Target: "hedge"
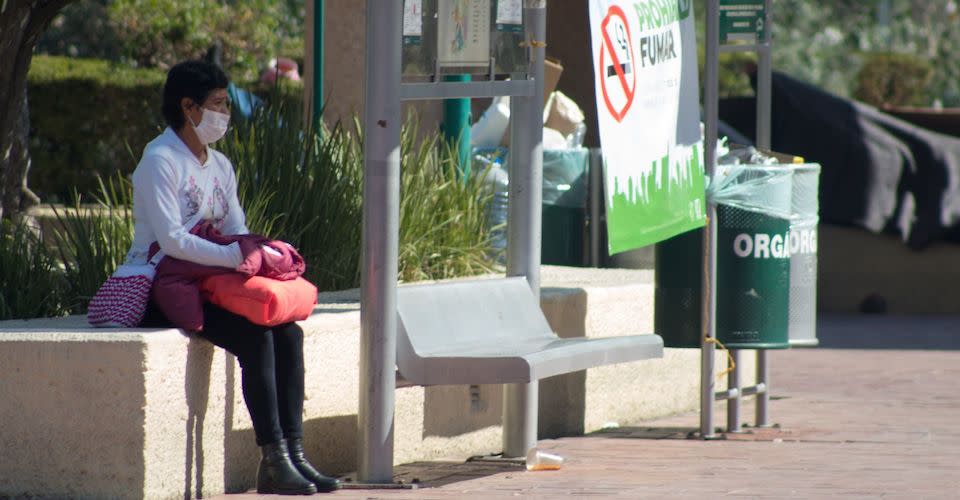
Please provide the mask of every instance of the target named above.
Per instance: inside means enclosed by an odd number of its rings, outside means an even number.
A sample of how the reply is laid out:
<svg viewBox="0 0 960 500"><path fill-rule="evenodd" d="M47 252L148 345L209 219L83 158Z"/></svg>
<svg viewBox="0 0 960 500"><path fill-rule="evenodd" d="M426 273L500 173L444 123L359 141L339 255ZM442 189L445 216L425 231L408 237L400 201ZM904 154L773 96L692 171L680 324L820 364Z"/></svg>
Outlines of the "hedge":
<svg viewBox="0 0 960 500"><path fill-rule="evenodd" d="M110 179L115 173L130 174L134 169L145 145L165 128L160 108L166 69L137 69L103 60L35 55L28 76L28 92L30 108L30 152L33 161L28 184L45 202L64 202L72 200L74 191L88 197L99 194L98 176ZM302 101L302 82L283 81L277 86L255 82L237 82L240 87L250 89L264 101L283 100L288 109L298 109Z"/></svg>
<svg viewBox="0 0 960 500"><path fill-rule="evenodd" d="M160 107L162 87L166 74L162 69L136 69L100 60L35 55L28 76L28 95L30 107L30 152L33 161L28 184L45 201L62 201L70 199L75 188L79 193L96 193L98 188L97 173L106 178L117 172L132 173L143 147L163 129Z"/></svg>
<svg viewBox="0 0 960 500"><path fill-rule="evenodd" d="M870 53L857 76L856 87L854 93L855 98L878 107L886 105L901 106L924 106L930 104L930 84L936 71L932 63L922 57L911 54L887 52Z"/></svg>

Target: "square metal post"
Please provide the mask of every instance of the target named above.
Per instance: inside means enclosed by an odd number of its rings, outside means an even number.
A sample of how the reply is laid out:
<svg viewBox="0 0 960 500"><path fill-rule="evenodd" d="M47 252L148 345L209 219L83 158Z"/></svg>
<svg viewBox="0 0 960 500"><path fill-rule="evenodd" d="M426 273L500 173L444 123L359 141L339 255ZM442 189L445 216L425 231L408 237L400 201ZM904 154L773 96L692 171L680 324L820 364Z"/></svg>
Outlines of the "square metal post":
<svg viewBox="0 0 960 500"><path fill-rule="evenodd" d="M758 41L757 94L757 118L756 141L758 147L764 149L771 149L772 77L771 52L772 48L771 37L771 18L772 0L765 0L764 21L766 28L764 32L764 39ZM760 427L769 427L768 418L769 391L770 387L768 368L768 350L757 350L757 384L765 386L767 390L757 396L755 409L756 413L755 426Z"/></svg>
<svg viewBox="0 0 960 500"><path fill-rule="evenodd" d="M529 97L512 97L511 102L511 134L509 170L507 276L525 276L535 295L539 298L540 279L543 151L542 147L544 90L543 83L546 31L546 0L524 0L524 19L526 39L530 52L530 75L534 81L534 91ZM538 381L525 384L509 384L504 386L503 427L503 452L505 457L523 457L530 448L536 445L538 416Z"/></svg>
<svg viewBox="0 0 960 500"><path fill-rule="evenodd" d="M733 365L728 376L728 393L732 395L727 400L728 407L727 422L727 433L737 433L742 432L741 427L741 410L740 403L742 402L744 395L740 385L740 349L730 349L731 360Z"/></svg>
<svg viewBox="0 0 960 500"><path fill-rule="evenodd" d="M360 395L358 417L359 439L358 481L368 483L392 483L393 465L397 315L396 300L398 267L401 103L400 97L402 20L403 1L398 0L367 0L366 7L364 106L364 166L361 295L361 330L359 380Z"/></svg>
<svg viewBox="0 0 960 500"><path fill-rule="evenodd" d="M755 413L756 417L755 424L756 427L769 427L768 416L769 390L769 379L767 350L757 350L757 386L764 386L764 391L758 393L756 397L756 402Z"/></svg>
<svg viewBox="0 0 960 500"><path fill-rule="evenodd" d="M715 396L714 389L714 362L716 330L716 264L717 210L716 203L707 203L707 226L704 232L704 264L702 302L704 310L702 323L701 366L700 431L702 439L710 439L715 437L713 418ZM719 81L718 77L719 45L719 0L707 0L706 12L704 98L705 118L704 158L706 175L712 178L716 161L716 149L718 125L718 93Z"/></svg>

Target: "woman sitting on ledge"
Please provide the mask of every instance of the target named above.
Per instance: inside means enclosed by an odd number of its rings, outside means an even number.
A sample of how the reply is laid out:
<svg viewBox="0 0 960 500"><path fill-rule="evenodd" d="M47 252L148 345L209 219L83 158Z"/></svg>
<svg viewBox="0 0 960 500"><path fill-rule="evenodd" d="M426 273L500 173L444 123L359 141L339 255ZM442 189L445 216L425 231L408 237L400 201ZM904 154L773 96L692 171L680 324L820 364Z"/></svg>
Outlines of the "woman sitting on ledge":
<svg viewBox="0 0 960 500"><path fill-rule="evenodd" d="M232 164L223 154L208 147L225 135L230 117L227 93L228 79L222 70L212 64L189 60L170 68L163 92L162 113L169 128L147 145L133 175L135 236L126 260L128 264L147 264L149 248L155 241L166 255L198 264L235 269L243 262L243 256L238 244L219 245L189 233L195 222L207 220L223 234L248 234L244 213L238 201L236 179ZM236 355L242 370L242 391L262 454L257 477L257 492L262 493L287 494L309 494L339 489L339 481L318 472L305 458L302 443L302 418L304 398L303 330L294 322L272 327L261 326L211 303L203 303L203 328L195 334ZM141 327L170 326L169 322L152 301Z"/></svg>

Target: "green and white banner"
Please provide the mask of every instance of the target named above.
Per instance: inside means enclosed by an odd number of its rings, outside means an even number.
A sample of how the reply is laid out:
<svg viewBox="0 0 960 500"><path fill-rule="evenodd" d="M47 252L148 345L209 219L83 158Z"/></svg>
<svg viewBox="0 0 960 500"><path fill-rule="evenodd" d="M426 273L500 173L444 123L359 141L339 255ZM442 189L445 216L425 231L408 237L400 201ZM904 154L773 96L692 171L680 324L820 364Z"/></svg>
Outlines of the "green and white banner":
<svg viewBox="0 0 960 500"><path fill-rule="evenodd" d="M590 0L590 16L598 122L604 165L609 253L613 254L651 244L705 225L703 149L700 130L697 55L692 0Z"/></svg>

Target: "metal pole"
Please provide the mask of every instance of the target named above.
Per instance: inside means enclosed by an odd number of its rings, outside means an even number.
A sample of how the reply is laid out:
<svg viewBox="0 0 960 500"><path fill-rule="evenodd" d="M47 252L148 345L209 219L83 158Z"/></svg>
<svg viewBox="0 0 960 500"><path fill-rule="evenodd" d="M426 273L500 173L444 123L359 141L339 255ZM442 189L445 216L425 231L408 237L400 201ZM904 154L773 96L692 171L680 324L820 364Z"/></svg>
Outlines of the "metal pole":
<svg viewBox="0 0 960 500"><path fill-rule="evenodd" d="M445 141L456 146L458 154L458 161L457 170L464 180L469 176L471 169L471 130L470 126L471 104L471 98L457 98L453 99L444 99L443 104L443 119L441 127ZM466 82L471 80L471 74L454 74L445 76L443 81Z"/></svg>
<svg viewBox="0 0 960 500"><path fill-rule="evenodd" d="M707 226L704 231L704 279L702 300L704 311L702 322L701 369L701 438L708 439L715 437L713 422L714 390L714 361L715 345L711 340L716 338L716 250L717 226L716 222L717 208L714 203L707 203ZM705 87L704 91L705 127L704 153L706 174L712 178L716 159L716 146L718 122L719 0L708 0L706 10Z"/></svg>
<svg viewBox="0 0 960 500"><path fill-rule="evenodd" d="M524 457L528 450L537 445L539 387L538 380L525 384L508 384L504 386L503 433L503 457Z"/></svg>
<svg viewBox="0 0 960 500"><path fill-rule="evenodd" d="M308 0L305 4L305 17L306 21L305 34L304 80L306 84L303 94L303 114L304 120L312 120L312 124L316 127L319 123L320 115L323 103L324 50L323 46L324 28L324 0Z"/></svg>
<svg viewBox="0 0 960 500"><path fill-rule="evenodd" d="M764 38L758 47L757 125L756 138L758 147L764 149L771 149L772 78L771 57L771 16L772 0L765 0L765 23ZM757 350L757 385L762 384L768 389L756 397L756 427L768 427L769 380L768 379L767 350Z"/></svg>
<svg viewBox="0 0 960 500"><path fill-rule="evenodd" d="M760 394L766 390L765 384L759 384L753 386L743 387L736 389L730 389L723 391L717 391L714 397L718 400L724 400L736 397L745 397Z"/></svg>
<svg viewBox="0 0 960 500"><path fill-rule="evenodd" d="M730 353L734 365L728 376L728 391L736 390L736 397L730 397L727 401L727 433L737 433L741 432L741 407L740 405L744 395L740 388L740 350L731 348Z"/></svg>
<svg viewBox="0 0 960 500"><path fill-rule="evenodd" d="M590 200L589 215L590 226L589 233L590 242L589 249L589 267L600 267L600 219L602 198L603 166L603 162L601 150L597 148L590 148L589 153L589 181L589 196Z"/></svg>
<svg viewBox="0 0 960 500"><path fill-rule="evenodd" d="M770 388L768 366L768 350L757 350L757 386L764 386L765 390L757 394L756 399L756 418L755 427L769 427L768 416L768 408Z"/></svg>
<svg viewBox="0 0 960 500"><path fill-rule="evenodd" d="M302 115L304 123L308 123L312 116L313 90L309 84L314 78L314 69L313 54L314 46L313 41L315 28L313 23L305 22L304 41L304 58L303 79L305 83L302 98ZM306 1L304 6L305 8L305 19L309 20L313 18L314 3L311 1Z"/></svg>
<svg viewBox="0 0 960 500"><path fill-rule="evenodd" d="M313 0L313 71L312 112L313 124L318 127L324 103L323 89L324 81L324 33L325 29L324 18L325 11L324 6L324 0Z"/></svg>
<svg viewBox="0 0 960 500"><path fill-rule="evenodd" d="M546 0L524 0L524 13L526 39L530 48L530 75L535 81L533 96L525 97L512 97L511 102L511 134L509 172L507 276L525 276L535 295L539 298L541 245L542 181L543 72L546 32ZM503 452L505 457L523 457L530 448L536 445L538 412L538 381L525 384L509 384L504 386L503 433Z"/></svg>
<svg viewBox="0 0 960 500"><path fill-rule="evenodd" d="M764 36L762 40L758 40L757 49L758 60L757 75L757 115L756 144L759 149L771 149L771 114L772 82L771 47L770 35L771 31L770 18L770 12L772 0L765 0L764 21Z"/></svg>
<svg viewBox="0 0 960 500"><path fill-rule="evenodd" d="M366 32L364 125L364 172L361 295L361 330L359 384L360 391L358 416L359 438L358 481L369 483L387 483L392 481L396 340L396 288L398 271L400 144L400 98L402 1L366 0Z"/></svg>

